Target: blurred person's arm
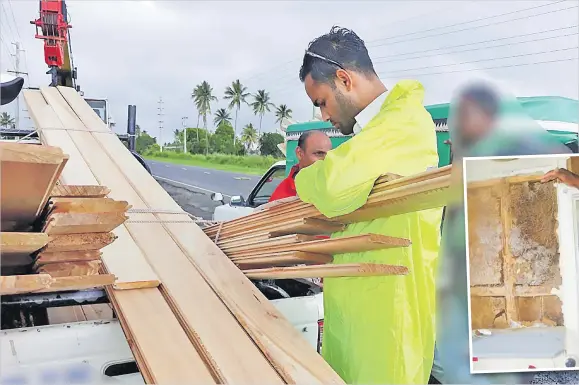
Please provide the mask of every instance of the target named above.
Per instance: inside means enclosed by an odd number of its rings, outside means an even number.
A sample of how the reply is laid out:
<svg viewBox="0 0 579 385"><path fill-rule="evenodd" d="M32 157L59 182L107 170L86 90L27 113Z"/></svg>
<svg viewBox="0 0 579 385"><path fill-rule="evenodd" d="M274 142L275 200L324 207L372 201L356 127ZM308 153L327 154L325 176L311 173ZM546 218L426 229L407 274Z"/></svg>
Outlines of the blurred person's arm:
<svg viewBox="0 0 579 385"><path fill-rule="evenodd" d="M543 183L556 180L571 187L579 188L579 175L575 174L568 170L563 168L559 168L550 171L545 174L541 180Z"/></svg>

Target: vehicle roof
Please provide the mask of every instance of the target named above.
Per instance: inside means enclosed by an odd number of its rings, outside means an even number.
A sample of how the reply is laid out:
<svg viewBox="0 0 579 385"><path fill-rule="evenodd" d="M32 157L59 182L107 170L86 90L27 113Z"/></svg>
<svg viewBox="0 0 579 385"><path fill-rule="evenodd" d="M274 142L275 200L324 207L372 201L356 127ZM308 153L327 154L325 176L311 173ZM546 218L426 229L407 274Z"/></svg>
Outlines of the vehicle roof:
<svg viewBox="0 0 579 385"><path fill-rule="evenodd" d="M286 160L281 160L277 162L272 165L272 167L281 166L285 166L286 164Z"/></svg>

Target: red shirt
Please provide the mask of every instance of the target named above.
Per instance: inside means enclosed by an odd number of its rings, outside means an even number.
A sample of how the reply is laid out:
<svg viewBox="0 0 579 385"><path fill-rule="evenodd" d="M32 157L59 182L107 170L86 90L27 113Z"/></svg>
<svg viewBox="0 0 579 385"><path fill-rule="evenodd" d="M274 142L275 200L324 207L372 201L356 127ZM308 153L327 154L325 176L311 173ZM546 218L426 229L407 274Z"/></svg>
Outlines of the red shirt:
<svg viewBox="0 0 579 385"><path fill-rule="evenodd" d="M297 196L297 193L295 185L295 176L299 170L297 164L291 168L289 175L279 184L270 197L269 202L275 201L281 199L289 197Z"/></svg>

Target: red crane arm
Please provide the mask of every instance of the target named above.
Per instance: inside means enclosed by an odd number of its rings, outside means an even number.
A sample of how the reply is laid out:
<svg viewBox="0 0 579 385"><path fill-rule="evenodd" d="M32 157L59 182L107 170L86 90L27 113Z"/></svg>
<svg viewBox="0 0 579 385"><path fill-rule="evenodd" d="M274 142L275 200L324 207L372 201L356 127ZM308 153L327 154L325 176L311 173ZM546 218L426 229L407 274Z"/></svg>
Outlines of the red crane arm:
<svg viewBox="0 0 579 385"><path fill-rule="evenodd" d="M30 23L36 25L36 38L44 40L44 52L46 64L50 67L62 68L63 66L70 67L70 63L65 60L65 47L68 43L68 29L72 27L67 22L66 6L64 0L40 0L40 17ZM70 68L65 69L70 70Z"/></svg>

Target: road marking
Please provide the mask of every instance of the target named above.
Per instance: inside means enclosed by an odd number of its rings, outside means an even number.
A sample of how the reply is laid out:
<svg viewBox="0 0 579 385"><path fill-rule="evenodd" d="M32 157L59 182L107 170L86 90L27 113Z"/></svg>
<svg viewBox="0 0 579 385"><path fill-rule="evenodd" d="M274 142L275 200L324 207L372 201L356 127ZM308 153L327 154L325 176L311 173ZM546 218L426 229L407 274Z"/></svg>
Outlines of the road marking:
<svg viewBox="0 0 579 385"><path fill-rule="evenodd" d="M206 189L201 187L188 184L170 179L162 177L156 175L152 175L156 178L166 181L178 184L192 188L211 193L215 193L217 192L212 190ZM231 198L231 195L226 194L222 193L222 196Z"/></svg>
<svg viewBox="0 0 579 385"><path fill-rule="evenodd" d="M182 167L182 170L188 170L186 168Z"/></svg>
<svg viewBox="0 0 579 385"><path fill-rule="evenodd" d="M210 174L210 172L204 171L205 174Z"/></svg>
<svg viewBox="0 0 579 385"><path fill-rule="evenodd" d="M239 180L250 180L250 178L248 177L234 177L234 179Z"/></svg>

